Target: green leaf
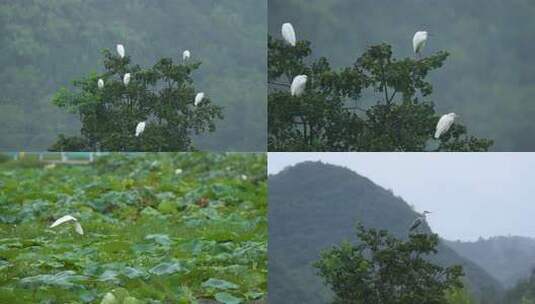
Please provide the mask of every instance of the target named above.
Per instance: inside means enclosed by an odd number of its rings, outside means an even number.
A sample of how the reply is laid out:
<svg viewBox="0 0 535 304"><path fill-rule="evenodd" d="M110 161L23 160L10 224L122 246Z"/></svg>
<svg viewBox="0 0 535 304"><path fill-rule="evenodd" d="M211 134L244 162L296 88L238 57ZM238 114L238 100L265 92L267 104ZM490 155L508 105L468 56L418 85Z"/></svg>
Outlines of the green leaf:
<svg viewBox="0 0 535 304"><path fill-rule="evenodd" d="M211 278L200 285L204 288L211 288L227 290L228 289L237 289L240 287L239 286L233 283L223 280Z"/></svg>
<svg viewBox="0 0 535 304"><path fill-rule="evenodd" d="M242 299L236 297L228 293L224 292L220 292L220 293L215 294L214 298L218 301L225 304L238 304L242 303Z"/></svg>
<svg viewBox="0 0 535 304"><path fill-rule="evenodd" d="M81 275L76 275L75 271L65 271L54 274L50 274L38 275L21 279L20 282L23 286L32 287L37 287L41 285L46 285L55 286L63 288L69 288L75 286L77 283L86 279L86 277Z"/></svg>
<svg viewBox="0 0 535 304"><path fill-rule="evenodd" d="M180 263L178 262L172 262L174 263L167 262L163 262L165 263L161 263L149 270L150 273L157 275L163 275L175 273L184 271L184 269Z"/></svg>

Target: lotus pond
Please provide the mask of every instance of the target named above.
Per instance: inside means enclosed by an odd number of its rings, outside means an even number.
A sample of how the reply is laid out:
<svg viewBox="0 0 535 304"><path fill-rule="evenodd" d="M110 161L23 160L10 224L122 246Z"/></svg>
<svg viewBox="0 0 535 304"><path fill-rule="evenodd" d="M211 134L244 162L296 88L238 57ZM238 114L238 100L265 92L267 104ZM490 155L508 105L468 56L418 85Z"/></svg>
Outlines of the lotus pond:
<svg viewBox="0 0 535 304"><path fill-rule="evenodd" d="M159 303L264 303L267 285L267 213L266 154L242 153L189 153L121 154L117 153L97 158L94 162L86 164L48 164L35 161L8 161L0 164L0 303L91 303L114 304ZM67 214L76 217L85 232L81 236L67 223L50 229L50 223Z"/></svg>

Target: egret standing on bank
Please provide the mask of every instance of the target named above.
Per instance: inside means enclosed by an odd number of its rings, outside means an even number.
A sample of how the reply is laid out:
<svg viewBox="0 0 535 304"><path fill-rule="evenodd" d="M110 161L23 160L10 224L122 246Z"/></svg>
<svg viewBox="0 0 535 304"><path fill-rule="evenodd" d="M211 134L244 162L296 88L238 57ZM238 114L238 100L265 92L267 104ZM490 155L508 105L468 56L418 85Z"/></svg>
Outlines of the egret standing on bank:
<svg viewBox="0 0 535 304"><path fill-rule="evenodd" d="M198 106L203 100L205 95L204 92L201 92L196 94L194 102L194 106Z"/></svg>
<svg viewBox="0 0 535 304"><path fill-rule="evenodd" d="M131 74L130 73L126 73L123 78L123 82L125 86L128 86L129 83L131 78Z"/></svg>
<svg viewBox="0 0 535 304"><path fill-rule="evenodd" d="M117 52L121 58L124 58L125 54L125 50L123 45L121 44L117 44L116 48Z"/></svg>
<svg viewBox="0 0 535 304"><path fill-rule="evenodd" d="M135 134L136 138L137 137L142 134L145 128L146 124L146 123L144 120L143 122L139 122L136 127Z"/></svg>
<svg viewBox="0 0 535 304"><path fill-rule="evenodd" d="M413 41L413 48L415 53L419 55L424 47L425 47L428 35L429 34L425 31L418 31L414 34Z"/></svg>
<svg viewBox="0 0 535 304"><path fill-rule="evenodd" d="M191 52L189 50L185 50L183 53L183 61L185 61L189 60L191 56Z"/></svg>
<svg viewBox="0 0 535 304"><path fill-rule="evenodd" d="M98 79L98 80L97 84L99 89L102 89L104 87L104 83L103 79Z"/></svg>
<svg viewBox="0 0 535 304"><path fill-rule="evenodd" d="M291 95L294 96L298 97L302 95L305 90L307 81L307 75L299 75L295 77L294 78L291 85Z"/></svg>
<svg viewBox="0 0 535 304"><path fill-rule="evenodd" d="M78 234L83 235L84 233L81 225L76 218L70 215L65 215L54 222L50 227L51 228L53 228L64 223L66 223L72 221L74 222L74 226L75 230Z"/></svg>
<svg viewBox="0 0 535 304"><path fill-rule="evenodd" d="M295 47L296 45L296 36L295 31L291 23L284 23L282 26L281 32L284 39L287 42L291 45Z"/></svg>
<svg viewBox="0 0 535 304"><path fill-rule="evenodd" d="M417 229L422 223L426 222L426 215L432 213L428 211L424 211L422 215L415 219L415 220L410 227L409 231L411 232Z"/></svg>
<svg viewBox="0 0 535 304"><path fill-rule="evenodd" d="M439 120L436 127L436 131L434 136L436 140L437 139L443 134L447 132L452 125L455 119L458 115L454 113L448 113L450 114L443 115Z"/></svg>

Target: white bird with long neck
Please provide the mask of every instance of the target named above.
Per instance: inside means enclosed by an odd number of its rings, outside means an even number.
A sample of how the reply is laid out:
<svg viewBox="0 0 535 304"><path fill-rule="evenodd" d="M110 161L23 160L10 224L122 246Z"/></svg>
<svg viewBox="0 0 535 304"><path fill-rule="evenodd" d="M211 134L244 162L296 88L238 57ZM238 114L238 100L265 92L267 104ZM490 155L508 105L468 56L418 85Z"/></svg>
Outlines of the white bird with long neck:
<svg viewBox="0 0 535 304"><path fill-rule="evenodd" d="M118 55L122 58L124 58L125 54L125 49L123 45L121 44L117 44L116 48Z"/></svg>
<svg viewBox="0 0 535 304"><path fill-rule="evenodd" d="M140 136L143 133L146 126L146 122L144 121L140 122L139 122L136 127L135 134L136 137Z"/></svg>
<svg viewBox="0 0 535 304"><path fill-rule="evenodd" d="M182 57L183 59L183 61L185 61L189 60L191 56L191 52L189 50L185 50L183 53Z"/></svg>
<svg viewBox="0 0 535 304"><path fill-rule="evenodd" d="M448 113L450 114L443 115L439 120L437 124L435 133L434 135L435 139L437 139L448 131L454 122L455 118L459 117L458 116L457 114L453 113Z"/></svg>
<svg viewBox="0 0 535 304"><path fill-rule="evenodd" d="M66 215L56 220L50 227L51 228L53 228L62 224L70 222L73 222L75 230L78 234L83 235L84 233L83 229L81 225L76 218L70 215Z"/></svg>
<svg viewBox="0 0 535 304"><path fill-rule="evenodd" d="M421 224L426 222L426 215L432 213L428 211L424 211L423 214L416 218L414 222L411 225L409 229L411 232L417 229Z"/></svg>
<svg viewBox="0 0 535 304"><path fill-rule="evenodd" d="M282 25L281 32L283 37L286 42L295 47L296 45L296 36L295 31L291 23L285 23Z"/></svg>
<svg viewBox="0 0 535 304"><path fill-rule="evenodd" d="M420 54L424 47L425 47L428 36L428 33L425 31L418 31L414 34L413 39L413 49L416 54Z"/></svg>
<svg viewBox="0 0 535 304"><path fill-rule="evenodd" d="M103 79L98 79L98 80L97 84L99 89L105 88L104 87L104 83Z"/></svg>
<svg viewBox="0 0 535 304"><path fill-rule="evenodd" d="M125 86L129 86L128 85L131 79L131 75L130 73L126 73L123 78L123 82Z"/></svg>
<svg viewBox="0 0 535 304"><path fill-rule="evenodd" d="M202 102L205 96L205 93L204 92L200 92L196 94L194 102L194 105L197 106Z"/></svg>
<svg viewBox="0 0 535 304"><path fill-rule="evenodd" d="M296 96L297 97L301 96L304 92L306 87L307 79L308 79L307 75L297 75L299 76L295 76L292 82L290 90L292 96Z"/></svg>

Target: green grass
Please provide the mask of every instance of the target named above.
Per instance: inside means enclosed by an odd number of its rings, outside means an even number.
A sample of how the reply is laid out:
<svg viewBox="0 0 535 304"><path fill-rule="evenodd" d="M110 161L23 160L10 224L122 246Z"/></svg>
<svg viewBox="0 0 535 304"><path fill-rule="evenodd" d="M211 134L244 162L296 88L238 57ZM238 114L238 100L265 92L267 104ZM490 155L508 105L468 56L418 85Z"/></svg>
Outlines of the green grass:
<svg viewBox="0 0 535 304"><path fill-rule="evenodd" d="M137 155L113 155L102 158L92 165L22 166L18 167L11 162L0 165L0 303L100 303L109 291L116 299L115 303L195 303L200 299L215 299L225 303L244 303L265 298L267 274L267 195L265 154L160 153ZM83 236L76 234L71 224L66 224L50 229L50 224L56 219L68 213L78 218L85 231Z"/></svg>

